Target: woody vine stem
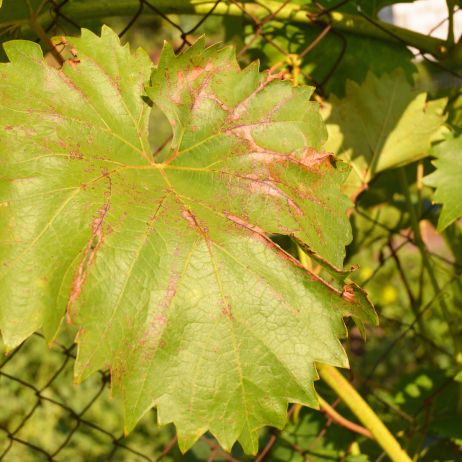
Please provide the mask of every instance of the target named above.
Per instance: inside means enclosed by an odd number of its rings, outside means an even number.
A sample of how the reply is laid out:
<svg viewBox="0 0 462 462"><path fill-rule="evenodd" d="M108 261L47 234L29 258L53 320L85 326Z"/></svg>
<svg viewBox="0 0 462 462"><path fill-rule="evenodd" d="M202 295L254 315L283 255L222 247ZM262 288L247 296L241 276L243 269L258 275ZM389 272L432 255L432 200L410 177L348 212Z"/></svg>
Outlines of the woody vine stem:
<svg viewBox="0 0 462 462"><path fill-rule="evenodd" d="M253 2L246 2L242 5L238 2L230 0L218 2L211 0L193 0L186 2L182 0L156 0L154 8L144 8L142 14L146 15L171 14L187 14L250 17L261 24L265 23L265 17L270 17L282 20L290 20L295 23L311 26L319 24L329 25L334 29L362 36L375 38L393 43L402 42L436 58L441 64L450 69L457 69L462 67L462 42L454 43L449 35L447 40L443 40L389 24L369 17L358 8L358 14L349 14L337 11L322 11L317 7L292 4L285 4L271 0L267 0L263 3ZM137 14L140 5L151 5L147 0L121 0L114 2L107 0L103 0L96 2L70 2L59 8L62 14L78 20L116 16L129 16ZM21 20L16 20L9 24L0 24L0 27L20 27L23 36L35 31L36 27L28 17ZM38 11L33 20L45 28L52 20L50 13Z"/></svg>
<svg viewBox="0 0 462 462"><path fill-rule="evenodd" d="M383 449L393 462L411 462L412 460L406 452L401 448L400 444L384 424L380 418L355 389L352 385L336 368L329 365L321 364L317 364L317 369L321 378L336 394L346 405L371 434L373 438ZM299 246L298 253L300 261L304 266L308 266L309 261L307 256ZM321 408L325 407L321 398Z"/></svg>

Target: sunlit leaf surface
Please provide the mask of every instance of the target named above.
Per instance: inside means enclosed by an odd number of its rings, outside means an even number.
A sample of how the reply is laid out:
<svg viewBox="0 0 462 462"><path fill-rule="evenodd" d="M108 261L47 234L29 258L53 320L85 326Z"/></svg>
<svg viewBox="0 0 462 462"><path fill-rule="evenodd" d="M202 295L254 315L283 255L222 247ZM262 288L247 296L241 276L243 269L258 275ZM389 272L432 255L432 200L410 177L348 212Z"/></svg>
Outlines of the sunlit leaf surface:
<svg viewBox="0 0 462 462"><path fill-rule="evenodd" d="M342 99L332 96L330 100L331 104L325 107L329 137L327 148L353 164L352 172L346 184L348 193L353 196L365 188L370 180L378 173L387 169L405 165L428 155L431 142L441 137L443 131L445 99L427 101L427 94L416 92L409 84L401 71L397 71L377 77L370 73L364 82L360 85L352 81L347 82L346 95Z"/></svg>
<svg viewBox="0 0 462 462"><path fill-rule="evenodd" d="M441 231L462 216L462 137L451 138L439 144L432 150L432 154L436 157L434 164L437 170L424 179L425 183L436 188L433 198L436 203L442 204L442 209L437 228Z"/></svg>
<svg viewBox="0 0 462 462"><path fill-rule="evenodd" d="M342 316L352 315L358 322L376 320L363 292L345 281L346 274L332 268L328 281L306 269L269 239L270 234L288 234L306 244L324 266L342 266L345 245L352 239L346 212L351 202L339 192L349 168L320 149L326 136L316 103L310 102L311 88L298 88L259 71L256 63L241 71L230 48L204 48L203 40L177 58L167 45L155 72L145 52L131 53L110 29L104 28L100 38L85 30L80 38L67 38L73 56L60 71L45 64L39 46L31 42L10 42L5 46L11 63L0 65L0 230L1 236L0 325L5 343L13 348L40 327L51 340L64 317L79 327L76 377L79 381L100 368L110 368L114 389L124 400L127 432L155 404L160 423L175 422L182 450L187 449L209 429L226 449L238 440L247 452L256 453L259 429L265 425L284 426L288 401L317 406L313 385L315 361L346 367L347 358L338 338L345 334ZM148 140L149 97L167 115L174 133L170 151L159 160L152 155Z"/></svg>

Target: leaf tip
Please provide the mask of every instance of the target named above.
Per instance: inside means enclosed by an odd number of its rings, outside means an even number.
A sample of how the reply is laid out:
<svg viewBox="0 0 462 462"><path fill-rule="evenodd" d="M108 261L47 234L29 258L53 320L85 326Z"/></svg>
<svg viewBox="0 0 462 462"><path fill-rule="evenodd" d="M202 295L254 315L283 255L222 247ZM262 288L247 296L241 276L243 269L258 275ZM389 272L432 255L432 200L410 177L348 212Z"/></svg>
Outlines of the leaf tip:
<svg viewBox="0 0 462 462"><path fill-rule="evenodd" d="M10 62L12 63L20 60L26 58L29 60L43 60L43 53L41 48L39 44L31 41L23 40L12 40L3 44L4 50Z"/></svg>

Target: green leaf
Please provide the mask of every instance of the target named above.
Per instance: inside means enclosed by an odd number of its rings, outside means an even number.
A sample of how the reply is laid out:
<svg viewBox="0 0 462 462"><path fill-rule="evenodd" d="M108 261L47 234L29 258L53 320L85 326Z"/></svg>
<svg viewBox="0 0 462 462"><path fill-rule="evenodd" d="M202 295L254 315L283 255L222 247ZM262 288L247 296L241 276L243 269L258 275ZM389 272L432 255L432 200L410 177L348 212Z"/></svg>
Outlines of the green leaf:
<svg viewBox="0 0 462 462"><path fill-rule="evenodd" d="M437 170L423 179L426 184L436 188L433 198L435 202L443 205L438 224L438 230L442 231L457 219L462 216L462 192L461 188L462 180L462 157L461 153L462 145L462 135L454 138L450 138L439 144L432 150L431 154L437 159L433 162Z"/></svg>
<svg viewBox="0 0 462 462"><path fill-rule="evenodd" d="M280 71L284 67L290 71L294 64L287 62L288 55L302 55L300 65L306 83L313 81L322 86L322 90L328 94L333 93L340 97L344 96L347 79L360 83L364 81L368 72L378 75L391 72L398 67L403 71L407 80L412 81L412 74L417 70L412 61L413 56L405 46L399 43L391 44L379 39L361 36L346 32L328 34L313 48L306 52L320 35L321 29L299 25L293 23L274 20L262 26L263 36L253 42L250 51L251 56L260 59L263 66L270 68L274 66ZM252 30L249 25L248 34L253 34Z"/></svg>
<svg viewBox="0 0 462 462"><path fill-rule="evenodd" d="M33 14L37 11L41 4L41 0L5 0L2 10L0 13L0 36L1 36L9 32L8 27L18 28L28 23L28 21ZM52 6L46 4L42 6L42 13L43 9L47 10Z"/></svg>
<svg viewBox="0 0 462 462"><path fill-rule="evenodd" d="M146 91L171 122L174 134L170 153L158 162L152 157L148 143L149 104L144 92L152 70L150 59L141 50L132 56L110 29L104 27L101 38L84 29L81 38L67 38L75 56L60 71L47 66L37 44L21 41L5 44L11 63L0 65L0 176L0 262L0 325L5 343L12 348L41 326L51 341L64 315L79 327L75 375L78 382L100 368L111 368L113 390L124 398L126 432L155 404L160 423L175 422L182 450L186 450L208 429L227 450L238 440L247 452L256 453L259 429L268 424L281 428L285 421L288 401L317 406L313 383L316 376L314 361L347 367L348 360L338 338L345 335L344 316L375 323L376 317L364 294L339 271L331 282L311 273L269 239L268 234L289 234L306 243L314 253L339 267L351 234L346 212L351 203L339 191L349 169L328 154L317 151L326 137L317 104L309 101L312 88L298 88L259 72L256 63L241 71L231 48L205 48L203 40L177 58L167 45Z"/></svg>
<svg viewBox="0 0 462 462"><path fill-rule="evenodd" d="M351 162L353 166L352 172L347 182L348 192L353 195L366 187L368 182L378 173L387 169L405 165L428 155L431 142L440 138L443 131L445 99L426 101L427 94L414 91L400 71L378 77L370 73L362 85L351 81L347 82L345 98L339 99L333 95L330 100L331 105L326 105L325 111L329 140L325 148L336 153L342 158Z"/></svg>
<svg viewBox="0 0 462 462"><path fill-rule="evenodd" d="M432 419L428 424L431 433L456 440L462 439L462 428L458 423L460 420L460 411L458 405L458 401L460 393L460 386L456 380L452 377L452 373L434 368L429 370L421 369L412 374L403 377L402 381L396 385L397 391L395 398L395 403L404 411L410 415L415 415L421 418L424 418L418 414L422 407L422 403L432 399ZM444 393L438 392L444 389Z"/></svg>
<svg viewBox="0 0 462 462"><path fill-rule="evenodd" d="M354 437L350 432L345 432L342 427L335 425L326 426L326 417L321 413L314 413L306 408L302 408L299 417L295 421L289 421L277 440L271 451L271 456L268 460L272 462L303 462L307 461L320 462L341 460L345 453L345 448L350 445ZM303 448L305 451L298 451L294 448ZM318 437L322 433L322 438Z"/></svg>
<svg viewBox="0 0 462 462"><path fill-rule="evenodd" d="M459 135L462 130L462 94L459 94L459 90L457 87L457 94L449 96L448 103L446 110L448 117L447 122L450 126L453 132Z"/></svg>

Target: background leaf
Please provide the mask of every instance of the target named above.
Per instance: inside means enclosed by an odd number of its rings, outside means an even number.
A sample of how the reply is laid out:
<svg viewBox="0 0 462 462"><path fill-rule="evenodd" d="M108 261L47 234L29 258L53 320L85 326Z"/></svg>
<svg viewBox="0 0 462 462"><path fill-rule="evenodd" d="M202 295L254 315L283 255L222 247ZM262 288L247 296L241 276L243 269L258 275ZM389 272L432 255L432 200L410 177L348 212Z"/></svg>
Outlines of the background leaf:
<svg viewBox="0 0 462 462"><path fill-rule="evenodd" d="M360 37L347 32L337 32L327 35L313 47L312 45L318 37L321 37L325 26L308 27L287 22L273 21L262 28L266 38L255 40L250 51L252 57L260 59L264 67L286 68L290 71L292 66L287 57L302 55L299 64L304 83L316 83L327 95L332 93L340 97L344 97L347 80L351 80L362 83L369 72L379 76L385 73L390 73L399 66L408 81L412 82L412 74L417 70L411 60L412 55L404 45L391 44L369 37Z"/></svg>
<svg viewBox="0 0 462 462"><path fill-rule="evenodd" d="M439 144L432 150L432 154L436 157L434 164L437 170L426 177L424 181L428 185L436 188L433 198L436 203L442 204L442 209L438 224L438 230L442 231L457 219L462 216L462 192L460 187L462 180L462 157L461 153L462 145L462 137L460 136L454 138L450 138Z"/></svg>
<svg viewBox="0 0 462 462"><path fill-rule="evenodd" d="M363 188L378 173L384 170L405 165L428 155L431 142L441 137L443 132L445 99L430 101L426 101L427 94L414 91L400 71L378 77L370 74L361 85L351 81L347 83L346 94L342 100L333 95L324 109L329 136L329 140L325 148L338 154L342 158L352 162L353 168L347 186L350 194L354 195Z"/></svg>

